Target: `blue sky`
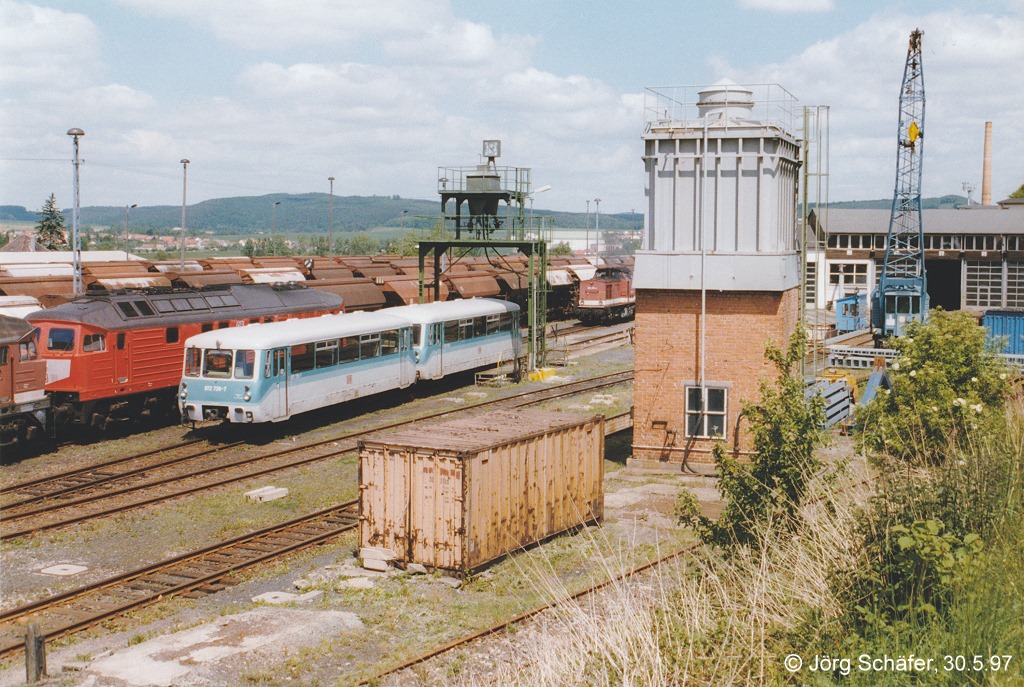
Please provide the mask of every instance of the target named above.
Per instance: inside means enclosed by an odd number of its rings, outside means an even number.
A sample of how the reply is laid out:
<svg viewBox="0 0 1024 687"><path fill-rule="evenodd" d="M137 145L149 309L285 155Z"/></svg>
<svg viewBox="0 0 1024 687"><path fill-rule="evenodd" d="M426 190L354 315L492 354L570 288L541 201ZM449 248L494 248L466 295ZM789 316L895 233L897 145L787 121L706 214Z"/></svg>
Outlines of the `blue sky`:
<svg viewBox="0 0 1024 687"><path fill-rule="evenodd" d="M0 203L38 208L52 191L64 207L71 202L70 127L82 127L82 205L181 204L181 158L189 158L189 203L220 196L326 192L333 175L336 195L392 195L436 199L437 167L476 164L482 138L503 139L502 164L532 168L535 186L551 185L535 206L583 212L587 199L602 198L602 212L643 211L644 201L642 151L644 87L707 84L727 77L738 83L779 83L803 104L830 106L830 197L834 200L888 198L894 184L897 98L909 32L923 28L927 104L924 194L962 193L964 181L980 188L984 121L994 122L993 198L1002 199L1024 182L1024 95L1018 71L1024 62L1024 0L877 2L866 0L720 0L714 3L655 0L638 3L565 0L294 0L0 0Z"/></svg>

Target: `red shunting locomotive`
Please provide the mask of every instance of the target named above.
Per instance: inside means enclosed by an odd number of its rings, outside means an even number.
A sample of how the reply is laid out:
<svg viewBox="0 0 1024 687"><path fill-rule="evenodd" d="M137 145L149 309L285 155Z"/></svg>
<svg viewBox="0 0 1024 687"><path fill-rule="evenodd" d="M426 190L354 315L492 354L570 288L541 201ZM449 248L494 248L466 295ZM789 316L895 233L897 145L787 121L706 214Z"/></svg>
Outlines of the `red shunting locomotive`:
<svg viewBox="0 0 1024 687"><path fill-rule="evenodd" d="M35 328L23 318L0 315L0 449L37 441L44 437L50 421L50 400L45 393L46 362L37 356Z"/></svg>
<svg viewBox="0 0 1024 687"><path fill-rule="evenodd" d="M628 319L634 316L636 299L631 271L623 267L615 266L604 266L598 268L593 278L580 282L577 310L577 316L583 323L602 322L611 322Z"/></svg>

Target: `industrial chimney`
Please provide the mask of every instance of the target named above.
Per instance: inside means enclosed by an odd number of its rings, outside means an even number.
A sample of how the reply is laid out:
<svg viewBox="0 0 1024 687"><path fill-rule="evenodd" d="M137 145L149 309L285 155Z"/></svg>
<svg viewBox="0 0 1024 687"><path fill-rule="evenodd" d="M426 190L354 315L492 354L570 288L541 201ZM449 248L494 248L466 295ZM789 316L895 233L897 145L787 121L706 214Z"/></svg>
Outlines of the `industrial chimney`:
<svg viewBox="0 0 1024 687"><path fill-rule="evenodd" d="M984 146L983 169L981 200L982 206L988 206L992 204L991 189L991 167L992 145L992 122L988 120L985 124Z"/></svg>

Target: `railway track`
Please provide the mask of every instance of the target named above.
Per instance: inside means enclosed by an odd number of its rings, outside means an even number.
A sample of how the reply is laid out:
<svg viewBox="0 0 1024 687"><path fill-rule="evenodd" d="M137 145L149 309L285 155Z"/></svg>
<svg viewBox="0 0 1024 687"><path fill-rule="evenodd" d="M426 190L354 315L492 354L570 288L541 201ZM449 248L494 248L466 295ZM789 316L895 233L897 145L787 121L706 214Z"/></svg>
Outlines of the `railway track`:
<svg viewBox="0 0 1024 687"><path fill-rule="evenodd" d="M106 463L92 470L85 468L5 488L7 494L22 494L22 499L3 504L4 517L0 524L0 539L8 540L115 514L216 488L254 477L275 473L346 454L355 451L359 437L412 422L430 420L492 407L521 407L564 396L577 394L630 381L633 372L620 372L478 403L469 407L440 411L411 420L377 426L369 430L336 436L309 444L243 457L212 465L194 466L193 462L237 446L243 442L214 447L205 447L186 456L176 456L164 463L151 463L153 451L132 458L144 459L145 465L139 465L131 459Z"/></svg>
<svg viewBox="0 0 1024 687"><path fill-rule="evenodd" d="M677 550L660 558L637 566L623 573L606 579L575 593L544 603L513 618L502 621L484 629L476 631L463 637L402 662L372 676L361 680L358 685L380 684L384 678L436 658L450 651L467 646L484 638L504 632L560 605L578 600L595 593L611 585L622 582L684 555L691 553L700 547L699 543Z"/></svg>
<svg viewBox="0 0 1024 687"><path fill-rule="evenodd" d="M230 540L0 613L0 659L8 659L24 650L24 622L37 621L48 641L69 635L128 612L173 596L182 595L200 596L221 590L230 584L229 576L233 573L330 541L357 526L357 501L351 501Z"/></svg>
<svg viewBox="0 0 1024 687"><path fill-rule="evenodd" d="M24 625L30 620L40 623L42 633L48 641L72 634L146 605L177 595L200 596L216 592L230 585L229 577L232 573L264 563L268 563L305 548L326 542L358 526L357 501L352 500L324 510L188 553L63 593L0 612L0 661L11 657L24 650ZM606 419L606 434L613 434L631 426L631 413L622 413Z"/></svg>

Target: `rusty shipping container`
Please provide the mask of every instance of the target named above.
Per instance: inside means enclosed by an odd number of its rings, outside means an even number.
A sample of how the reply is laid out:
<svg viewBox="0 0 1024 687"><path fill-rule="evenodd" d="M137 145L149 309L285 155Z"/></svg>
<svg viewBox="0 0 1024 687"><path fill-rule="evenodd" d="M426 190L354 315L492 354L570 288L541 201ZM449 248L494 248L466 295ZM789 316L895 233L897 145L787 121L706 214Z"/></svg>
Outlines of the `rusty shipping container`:
<svg viewBox="0 0 1024 687"><path fill-rule="evenodd" d="M400 562L466 573L508 553L580 525L603 518L604 416L528 410L490 412L462 419L372 435L360 442L360 546L379 546L394 550Z"/></svg>

